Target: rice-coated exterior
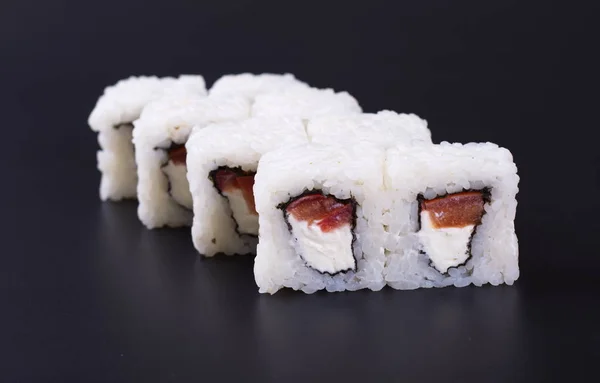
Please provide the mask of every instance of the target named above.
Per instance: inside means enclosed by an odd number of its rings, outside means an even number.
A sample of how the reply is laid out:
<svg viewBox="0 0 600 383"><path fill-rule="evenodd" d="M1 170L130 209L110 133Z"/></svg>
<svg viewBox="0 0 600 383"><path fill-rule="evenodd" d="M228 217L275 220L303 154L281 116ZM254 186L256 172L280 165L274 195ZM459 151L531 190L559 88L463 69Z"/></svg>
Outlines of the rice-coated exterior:
<svg viewBox="0 0 600 383"><path fill-rule="evenodd" d="M125 123L131 123L138 118L143 108L151 101L170 93L188 93L200 96L206 96L206 89L203 77L196 75L183 75L178 78L168 77L163 78L144 76L124 79L105 89L103 94L98 100L88 119L88 123L92 130L98 132L98 141L102 150L97 152L98 168L102 174L100 189L100 199L120 200L124 198L136 198L136 191L137 179L131 129L124 127L116 129L115 126Z"/></svg>
<svg viewBox="0 0 600 383"><path fill-rule="evenodd" d="M218 79L213 85L210 90L210 95L227 95L231 94L240 95L253 99L261 93L279 92L289 88L309 88L307 84L297 79L291 74L275 74L267 73L259 74L243 73L241 74L235 74L225 75Z"/></svg>
<svg viewBox="0 0 600 383"><path fill-rule="evenodd" d="M310 141L314 143L333 145L346 145L350 142L368 142L385 148L394 146L398 144L405 144L409 146L428 144L432 144L430 131L426 121L413 114L399 114L395 112L385 110L375 114L369 113L350 115L330 115L313 118L308 122L307 131Z"/></svg>
<svg viewBox="0 0 600 383"><path fill-rule="evenodd" d="M223 253L229 255L255 253L257 240L254 236L238 234L229 204L226 198L219 194L213 183L208 176L210 172L221 166L238 167L245 171L256 171L260 159L263 154L275 149L308 142L305 131L305 127L300 118L251 118L244 121L214 124L203 129L194 130L186 145L187 151L188 179L193 200L193 217L192 236L194 245L199 252L206 256L212 256L218 253Z"/></svg>
<svg viewBox="0 0 600 383"><path fill-rule="evenodd" d="M169 180L160 167L168 162L168 155L166 151L172 143L179 144L185 144L193 128L201 129L214 122L245 119L249 116L250 104L246 98L233 96L221 97L217 96L201 97L192 97L185 95L169 95L148 104L135 124L133 137L139 182L137 186L137 192L139 201L138 215L143 224L149 228L165 226L175 227L192 225L192 212L174 201L168 191ZM187 184L183 187L188 190L187 179L181 180Z"/></svg>
<svg viewBox="0 0 600 383"><path fill-rule="evenodd" d="M303 88L299 89L287 89L280 92L265 93L257 96L254 101L252 109L252 116L257 117L284 117L293 116L308 119L328 115L340 115L357 114L362 112L361 108L356 99L346 92L336 92L330 89Z"/></svg>
<svg viewBox="0 0 600 383"><path fill-rule="evenodd" d="M384 150L369 144L338 147L315 144L309 144L280 149L268 153L260 159L254 187L256 207L259 214L259 242L254 267L255 279L261 293L273 293L284 287L311 293L323 289L330 291L357 290L364 288L379 290L384 286L383 273L385 258L382 245L384 234L380 201L384 187L383 176ZM357 270L333 275L323 274L307 266L294 249L293 239L284 217L284 213L278 206L308 190L319 190L340 199L353 198L357 204L356 213L355 239L353 249L357 262Z"/></svg>
<svg viewBox="0 0 600 383"><path fill-rule="evenodd" d="M387 191L385 200L386 210L383 219L387 231L384 246L387 253L385 276L387 284L396 289L413 289L421 287L467 286L471 283L478 286L487 283L494 285L505 283L511 285L519 277L518 256L518 244L514 226L517 202L518 182L517 168L509 151L490 143L450 144L443 141L441 144L414 148L399 146L388 150L386 155L385 178ZM428 199L465 190L481 190L489 187L492 202L486 204L482 222L477 228L471 243L471 257L464 266L453 268L443 275L430 266L427 255L420 253L422 247L418 238L418 207L417 196L421 194Z"/></svg>
<svg viewBox="0 0 600 383"><path fill-rule="evenodd" d="M101 173L101 177L99 191L100 198L104 201L109 200L118 201L124 199L136 198L137 177L134 150L132 143L132 129L124 126L117 129L98 131L98 140L101 150L97 150L97 167Z"/></svg>

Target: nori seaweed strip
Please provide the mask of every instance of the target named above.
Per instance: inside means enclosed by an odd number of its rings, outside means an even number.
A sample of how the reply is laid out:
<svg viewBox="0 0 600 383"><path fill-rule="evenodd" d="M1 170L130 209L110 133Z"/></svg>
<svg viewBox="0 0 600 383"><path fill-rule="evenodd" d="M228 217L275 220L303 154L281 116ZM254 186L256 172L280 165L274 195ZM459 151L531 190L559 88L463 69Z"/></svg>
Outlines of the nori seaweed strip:
<svg viewBox="0 0 600 383"><path fill-rule="evenodd" d="M293 197L290 197L288 201L277 205L277 208L281 210L285 221L289 231L293 237L292 227L288 219L288 214L286 211L287 206L298 199L308 195L318 194L335 199L338 202L344 204L350 203L352 206L352 217L351 226L352 240L351 245L352 255L355 261L355 265L354 268L345 269L334 273L322 272L310 266L304 258L299 253L298 255L304 262L306 267L307 267L322 275L334 276L351 272L356 272L358 267L358 260L354 251L354 245L357 239L355 234L356 222L356 210L357 204L354 197L347 199L340 199L330 194L325 194L319 189L312 189L310 190L306 189L301 194Z"/></svg>
<svg viewBox="0 0 600 383"><path fill-rule="evenodd" d="M424 198L423 194L418 194L417 198L418 208L418 212L417 216L418 220L418 233L421 229L421 221L422 201L445 197L449 195L465 192L481 192L483 197L484 205L491 203L491 190L488 186L480 190L472 189L463 189L462 191L453 193L445 193L429 199ZM450 269L456 269L467 264L472 258L471 247L472 241L480 224L483 217L486 213L485 208L479 218L479 222L475 225L467 244L467 252L469 256L467 258L464 262L458 265L448 268L446 272L443 273L432 265L433 263L430 259L429 266L435 270L443 276L448 277ZM423 250L419 250L420 254L428 255Z"/></svg>
<svg viewBox="0 0 600 383"><path fill-rule="evenodd" d="M170 196L173 201L179 206L187 211L191 211L193 210L181 204L175 199L171 193L172 187L170 179L167 173L162 169L167 166L170 160L168 154L170 150L179 148L186 145L185 143L181 144L177 144L171 141L170 147L155 147L154 150L160 150L164 151L167 156L165 161L160 166L163 173L167 180L168 185L167 192Z"/></svg>
<svg viewBox="0 0 600 383"><path fill-rule="evenodd" d="M215 169L209 172L208 177L219 194L229 202L229 198L223 194L221 190L217 186L216 177L216 173L222 170L226 170L230 171L234 173L238 176L252 176L256 174L256 172L248 171L244 171L240 166L236 167L219 166ZM231 212L231 217L234 222L235 226L235 231L240 237L245 236L253 237L254 238L258 238L258 235L251 234L247 233L240 233L237 221L233 215L233 209Z"/></svg>

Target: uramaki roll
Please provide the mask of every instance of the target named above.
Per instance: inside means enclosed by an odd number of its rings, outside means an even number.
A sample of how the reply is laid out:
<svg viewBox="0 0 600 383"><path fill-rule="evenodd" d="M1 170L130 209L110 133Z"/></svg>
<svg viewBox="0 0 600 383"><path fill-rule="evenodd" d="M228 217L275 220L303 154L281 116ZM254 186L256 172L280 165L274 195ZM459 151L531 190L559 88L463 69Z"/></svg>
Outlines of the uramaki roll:
<svg viewBox="0 0 600 383"><path fill-rule="evenodd" d="M133 123L140 115L144 107L150 102L167 94L174 94L183 93L201 97L206 95L205 83L202 76L183 75L178 78L167 77L163 78L141 76L124 79L105 89L103 94L98 100L89 117L88 122L92 130L98 132L98 139L101 149L97 154L98 168L102 174L99 193L102 200L117 200L136 197L137 179L134 149L132 138Z"/></svg>
<svg viewBox="0 0 600 383"><path fill-rule="evenodd" d="M247 118L250 110L250 103L246 98L231 96L212 96L201 98L180 95L164 97L149 104L143 111L140 118L136 120L133 140L135 145L138 176L139 180L137 188L139 201L138 216L147 228L189 226L192 222L192 199L187 178L187 157L185 145L193 128L199 130L214 122L240 120Z"/></svg>

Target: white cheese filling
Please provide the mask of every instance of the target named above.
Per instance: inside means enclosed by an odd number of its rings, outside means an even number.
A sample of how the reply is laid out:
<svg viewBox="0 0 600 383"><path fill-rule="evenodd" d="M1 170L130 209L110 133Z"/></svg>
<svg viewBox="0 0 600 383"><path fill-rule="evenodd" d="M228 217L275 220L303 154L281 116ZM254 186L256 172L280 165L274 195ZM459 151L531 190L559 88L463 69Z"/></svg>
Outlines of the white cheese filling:
<svg viewBox="0 0 600 383"><path fill-rule="evenodd" d="M356 262L352 250L352 234L350 225L346 224L329 232L323 232L318 225L318 221L309 225L307 221L302 221L295 219L292 214L288 214L288 221L291 225L296 249L299 255L303 258L307 265L321 272L326 272L332 274L351 269L355 269Z"/></svg>
<svg viewBox="0 0 600 383"><path fill-rule="evenodd" d="M168 177L170 185L170 194L175 201L186 208L191 210L193 207L193 203L186 174L187 174L187 166L184 164L174 164L173 161L169 160L168 164L163 167L163 171Z"/></svg>
<svg viewBox="0 0 600 383"><path fill-rule="evenodd" d="M463 264L469 258L468 245L475 226L470 225L460 228L453 227L443 228L438 228L434 227L430 218L430 212L426 211L422 211L420 215L421 221L421 229L418 234L423 250L430 258L433 266L439 271L444 273L450 268Z"/></svg>
<svg viewBox="0 0 600 383"><path fill-rule="evenodd" d="M227 197L233 214L233 217L237 223L238 227L238 233L243 234L258 235L259 223L258 218L258 214L256 214L250 210L244 197L242 190L238 189L233 189L226 192L222 192L223 195Z"/></svg>

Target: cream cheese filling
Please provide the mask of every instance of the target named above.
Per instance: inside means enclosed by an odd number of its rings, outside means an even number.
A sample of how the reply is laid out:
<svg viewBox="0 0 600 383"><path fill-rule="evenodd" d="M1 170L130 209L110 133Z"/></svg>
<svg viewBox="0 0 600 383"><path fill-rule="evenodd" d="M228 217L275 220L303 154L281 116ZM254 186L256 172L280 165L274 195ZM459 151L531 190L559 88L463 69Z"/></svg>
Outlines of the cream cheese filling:
<svg viewBox="0 0 600 383"><path fill-rule="evenodd" d="M319 226L317 221L309 225L308 221L294 219L293 215L289 214L288 221L291 226L297 252L303 258L307 265L323 273L326 272L331 274L356 268L356 261L353 255L352 244L353 237L350 224L346 224L328 232L323 232Z"/></svg>
<svg viewBox="0 0 600 383"><path fill-rule="evenodd" d="M439 228L433 226L430 216L431 213L427 211L420 212L421 228L418 235L424 251L429 257L434 267L440 272L445 273L449 268L458 266L464 263L469 257L469 252L468 245L475 226L469 225L459 228L455 227Z"/></svg>
<svg viewBox="0 0 600 383"><path fill-rule="evenodd" d="M189 184L187 178L187 166L184 164L175 164L170 159L166 166L163 167L163 171L168 177L170 185L170 194L177 203L191 210L193 207L192 197L189 188Z"/></svg>
<svg viewBox="0 0 600 383"><path fill-rule="evenodd" d="M228 198L228 200L235 220L238 226L238 233L243 234L258 235L259 224L258 215L250 210L241 189L232 189L221 193Z"/></svg>

